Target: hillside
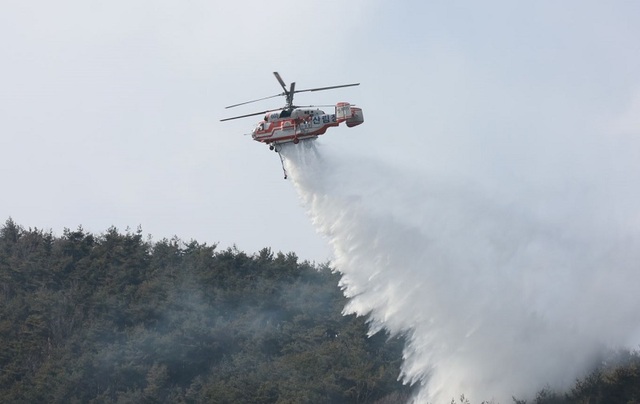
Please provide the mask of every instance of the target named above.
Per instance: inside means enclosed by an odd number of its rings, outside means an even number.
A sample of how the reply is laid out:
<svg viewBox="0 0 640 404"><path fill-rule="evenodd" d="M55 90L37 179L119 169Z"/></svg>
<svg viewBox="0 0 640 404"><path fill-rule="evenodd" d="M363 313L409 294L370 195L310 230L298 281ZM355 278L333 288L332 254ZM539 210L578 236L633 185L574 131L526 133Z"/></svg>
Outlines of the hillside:
<svg viewBox="0 0 640 404"><path fill-rule="evenodd" d="M0 231L0 401L16 403L159 403L163 402L192 403L372 403L385 404L406 402L411 396L411 388L398 382L404 339L379 333L368 338L365 319L340 314L346 302L338 286L339 277L326 266L300 262L295 254L273 253L268 247L252 255L233 249L218 251L215 246L173 239L154 242L144 239L140 230L121 232L114 228L96 236L81 229L67 230L59 237L39 229L25 229L8 219ZM610 354L601 365L567 392L542 391L528 403L547 404L640 404L640 353L623 351ZM469 399L460 396L451 402L470 403Z"/></svg>
<svg viewBox="0 0 640 404"><path fill-rule="evenodd" d="M57 237L39 229L24 229L9 219L0 230L0 394L5 402L94 403L187 402L230 403L239 402L286 403L347 402L351 403L404 401L410 396L409 388L397 381L403 341L380 333L368 338L365 319L340 314L346 301L337 285L339 278L326 267L299 262L295 254L273 253L268 247L253 255L232 249L218 251L215 246L173 239L154 242L145 239L140 231L124 233L112 228L97 236L79 228Z"/></svg>

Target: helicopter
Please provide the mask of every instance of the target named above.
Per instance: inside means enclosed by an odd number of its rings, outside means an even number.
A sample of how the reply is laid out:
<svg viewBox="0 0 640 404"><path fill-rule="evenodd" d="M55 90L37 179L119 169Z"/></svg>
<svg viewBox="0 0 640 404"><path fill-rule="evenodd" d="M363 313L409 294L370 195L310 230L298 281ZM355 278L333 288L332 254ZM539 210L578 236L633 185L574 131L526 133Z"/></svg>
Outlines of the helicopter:
<svg viewBox="0 0 640 404"><path fill-rule="evenodd" d="M274 95L227 106L225 109L232 108L276 97L284 96L286 100L285 106L281 108L263 111L222 119L220 121L226 121L265 114L263 120L257 123L251 134L254 140L269 145L270 150L279 151L280 145L291 142L297 145L301 140L310 139L315 139L326 132L328 128L337 126L344 121L349 128L362 124L364 120L362 109L354 106L347 102L340 102L330 106L335 108L334 113L328 113L318 108L323 106L297 106L293 104L293 98L296 93L321 91L346 87L357 86L361 83L346 84L324 87L296 90L295 81L291 83L288 90L284 81L278 72L272 72L285 92Z"/></svg>

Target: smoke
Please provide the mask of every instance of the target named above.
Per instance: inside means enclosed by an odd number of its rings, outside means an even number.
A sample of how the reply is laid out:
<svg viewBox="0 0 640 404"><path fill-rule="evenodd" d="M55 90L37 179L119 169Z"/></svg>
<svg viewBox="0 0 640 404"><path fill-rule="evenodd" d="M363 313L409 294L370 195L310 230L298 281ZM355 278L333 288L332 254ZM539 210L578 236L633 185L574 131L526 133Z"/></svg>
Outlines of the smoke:
<svg viewBox="0 0 640 404"><path fill-rule="evenodd" d="M511 397L530 398L543 387L565 389L599 360L607 347L626 346L638 342L640 319L640 283L638 235L631 225L625 226L606 209L597 210L603 193L590 194L579 186L554 195L505 198L505 194L425 172L390 167L379 161L360 159L312 141L282 149L288 173L318 231L328 238L335 255L335 268L342 274L341 286L350 300L344 312L369 316L371 334L384 327L394 334L404 333L408 336L401 376L405 382L423 385L415 401L441 403L463 394L474 401L495 400L502 403L511 402ZM629 217L617 210L619 218Z"/></svg>

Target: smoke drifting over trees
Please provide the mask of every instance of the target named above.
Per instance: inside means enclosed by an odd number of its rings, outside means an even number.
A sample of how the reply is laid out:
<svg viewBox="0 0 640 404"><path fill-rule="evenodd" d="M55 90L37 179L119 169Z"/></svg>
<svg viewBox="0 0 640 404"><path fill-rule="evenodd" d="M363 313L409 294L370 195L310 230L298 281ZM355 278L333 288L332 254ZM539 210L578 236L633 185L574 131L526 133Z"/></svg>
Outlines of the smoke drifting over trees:
<svg viewBox="0 0 640 404"><path fill-rule="evenodd" d="M140 231L123 233L113 228L100 235L68 230L60 237L35 229L26 230L9 219L0 230L0 395L2 402L208 402L371 402L388 397L406 401L410 389L397 381L403 341L380 333L368 339L364 319L340 314L345 300L337 286L338 278L326 268L299 262L295 254L273 253L268 247L251 256L233 249L217 251L215 246L171 239L153 243L143 238Z"/></svg>
<svg viewBox="0 0 640 404"><path fill-rule="evenodd" d="M251 256L234 249L219 251L213 246L174 239L155 242L144 240L140 231L122 233L113 228L97 236L80 229L66 231L60 238L39 229L26 230L9 219L0 230L0 396L6 402L159 402L210 403L252 402L261 403L313 402L390 404L424 399L413 395L415 389L397 382L401 364L401 350L405 347L404 377L424 383L419 377L423 358L412 351L422 339L418 322L424 317L419 306L406 317L395 309L397 282L379 283L376 279L388 277L374 266L340 280L346 293L353 296L346 311L361 311L377 301L368 328L364 318L340 313L347 301L337 286L340 276L329 271L328 267L299 263L295 254L273 253L268 247ZM581 403L603 404L637 402L640 397L640 358L637 353L622 352L607 355L589 375L564 392L540 388L540 380L528 379L527 391L536 391L536 404ZM509 372L529 375L534 357L526 354L512 358L515 368L502 369L506 378ZM467 397L477 399L475 384L467 384L454 401L469 404ZM487 372L498 371L493 361L499 358L489 358L476 369L481 380ZM375 331L392 324L398 337ZM406 231L389 236L417 238L418 232ZM452 290L451 301L466 298L459 290ZM354 282L368 273L368 280L358 288ZM406 300L416 297L405 285ZM506 390L515 392L517 385L501 385ZM386 319L381 319L381 310L387 306ZM443 363L433 362L432 370L437 370ZM524 337L536 337L535 328ZM458 388L455 377L448 382ZM375 285L375 296L367 290ZM417 368L407 368L406 360ZM403 323L410 316L415 322ZM449 398L433 402L451 402Z"/></svg>

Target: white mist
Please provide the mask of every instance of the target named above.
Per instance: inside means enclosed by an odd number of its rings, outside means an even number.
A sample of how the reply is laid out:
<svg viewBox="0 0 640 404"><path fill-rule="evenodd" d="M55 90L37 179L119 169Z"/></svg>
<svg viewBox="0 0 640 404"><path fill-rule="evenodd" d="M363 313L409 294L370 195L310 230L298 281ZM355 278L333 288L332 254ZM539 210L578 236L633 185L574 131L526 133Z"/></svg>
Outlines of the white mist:
<svg viewBox="0 0 640 404"><path fill-rule="evenodd" d="M474 402L489 400L510 404L512 396L531 399L542 387L565 388L590 369L607 347L630 346L640 330L640 251L637 233L619 224L623 222L597 210L600 194L585 194L583 190L565 191L560 197L516 198L506 201L495 192L423 172L392 168L381 162L359 159L338 150L327 151L320 143L306 142L283 149L287 171L318 231L327 237L335 253L334 267L342 274L341 285L350 301L344 312L370 316L371 333L383 327L394 333L407 333L410 337L405 350L401 377L405 382L423 384L415 402L445 403L463 394Z"/></svg>

